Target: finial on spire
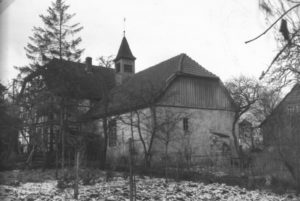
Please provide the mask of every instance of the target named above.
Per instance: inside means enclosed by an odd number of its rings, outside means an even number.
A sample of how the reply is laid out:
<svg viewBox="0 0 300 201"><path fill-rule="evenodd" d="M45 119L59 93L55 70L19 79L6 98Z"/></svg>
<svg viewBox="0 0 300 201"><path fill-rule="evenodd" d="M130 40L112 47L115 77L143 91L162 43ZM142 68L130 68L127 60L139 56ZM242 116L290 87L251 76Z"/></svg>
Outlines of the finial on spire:
<svg viewBox="0 0 300 201"><path fill-rule="evenodd" d="M124 16L123 23L123 35L125 38L125 34L126 30L125 32L125 26L126 18Z"/></svg>

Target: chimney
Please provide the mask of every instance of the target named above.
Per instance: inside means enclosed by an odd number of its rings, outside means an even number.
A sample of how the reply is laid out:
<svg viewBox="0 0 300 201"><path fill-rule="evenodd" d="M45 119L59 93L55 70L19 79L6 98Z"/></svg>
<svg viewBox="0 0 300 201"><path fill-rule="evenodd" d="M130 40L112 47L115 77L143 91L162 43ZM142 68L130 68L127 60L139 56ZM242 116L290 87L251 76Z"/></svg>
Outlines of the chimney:
<svg viewBox="0 0 300 201"><path fill-rule="evenodd" d="M90 57L86 57L85 63L86 65L85 69L88 70L92 65L92 58Z"/></svg>

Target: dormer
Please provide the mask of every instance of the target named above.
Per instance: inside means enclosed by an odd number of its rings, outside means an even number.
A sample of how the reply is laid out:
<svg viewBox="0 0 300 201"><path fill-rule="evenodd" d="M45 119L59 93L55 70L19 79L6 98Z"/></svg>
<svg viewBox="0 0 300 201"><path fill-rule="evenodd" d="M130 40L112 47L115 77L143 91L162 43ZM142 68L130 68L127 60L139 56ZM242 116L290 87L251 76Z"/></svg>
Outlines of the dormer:
<svg viewBox="0 0 300 201"><path fill-rule="evenodd" d="M133 55L130 49L129 45L125 36L124 36L121 43L118 53L115 59L114 60L116 76L116 84L119 85L123 83L133 75L135 74L135 59L136 59Z"/></svg>

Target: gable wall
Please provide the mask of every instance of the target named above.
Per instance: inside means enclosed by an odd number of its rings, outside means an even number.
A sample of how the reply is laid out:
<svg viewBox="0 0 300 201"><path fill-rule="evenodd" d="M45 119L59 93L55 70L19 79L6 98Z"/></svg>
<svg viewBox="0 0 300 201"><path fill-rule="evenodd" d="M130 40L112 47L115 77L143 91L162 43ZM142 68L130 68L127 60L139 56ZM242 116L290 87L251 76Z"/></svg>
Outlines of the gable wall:
<svg viewBox="0 0 300 201"><path fill-rule="evenodd" d="M277 107L272 114L268 117L266 121L262 126L263 140L265 145L273 144L272 140L274 139L272 139L274 135L281 135L281 131L273 127L276 125L278 121L283 122L284 122L285 128L286 128L290 127L290 123L291 123L287 118L291 115L295 114L296 113L300 113L300 86L295 86L290 93L286 95L286 96L282 101Z"/></svg>
<svg viewBox="0 0 300 201"><path fill-rule="evenodd" d="M170 155L174 157L178 157L178 152L183 153L187 148L191 153L192 161L196 162L206 157L219 157L223 155L230 154L235 155L234 151L232 134L232 124L234 116L233 112L221 110L216 110L198 109L179 107L158 107L158 111L163 114L163 111L167 110L174 114L182 114L182 116L188 118L188 132L184 131L183 124L183 120L178 121L176 129L172 133L172 135L178 135L170 141L169 150ZM157 149L156 147L157 152L163 153L164 148L163 141L157 139L156 143ZM221 147L225 142L229 147L229 152L224 153ZM218 133L223 135L223 137L220 137L213 133ZM213 142L215 139L216 143Z"/></svg>
<svg viewBox="0 0 300 201"><path fill-rule="evenodd" d="M299 103L300 101L300 86L295 86L295 88L291 91L290 95L289 93L288 95L284 101L285 104L292 104Z"/></svg>
<svg viewBox="0 0 300 201"><path fill-rule="evenodd" d="M217 80L205 78L201 78L185 77L181 76L176 78L171 84L164 95L161 99L158 104L160 105L171 106L188 107L193 108L214 109L225 110L233 111L234 109L232 105L231 101L229 97L226 93L225 87L221 86L220 82Z"/></svg>
<svg viewBox="0 0 300 201"><path fill-rule="evenodd" d="M297 147L299 147L299 141L296 139L300 139L294 134L299 134L295 128L295 125L299 125L300 103L300 86L296 85L286 96L279 104L271 115L267 117L265 121L261 126L263 137L264 148L263 152L258 154L253 164L255 168L254 171L257 171L259 174L270 175L275 178L286 181L290 183L293 181L294 177L292 177L286 166L286 161L290 164L294 164L295 158L297 158ZM277 151L282 150L279 152Z"/></svg>

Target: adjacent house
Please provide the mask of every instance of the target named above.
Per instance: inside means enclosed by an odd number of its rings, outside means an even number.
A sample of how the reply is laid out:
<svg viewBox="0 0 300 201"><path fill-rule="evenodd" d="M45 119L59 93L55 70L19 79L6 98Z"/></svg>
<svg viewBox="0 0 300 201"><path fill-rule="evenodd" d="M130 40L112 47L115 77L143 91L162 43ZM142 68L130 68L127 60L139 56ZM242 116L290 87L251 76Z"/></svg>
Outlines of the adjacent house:
<svg viewBox="0 0 300 201"><path fill-rule="evenodd" d="M35 75L31 74L24 80L34 79L38 76L43 77L44 90L36 97L36 101L41 101L37 104L26 108L26 105L21 107L21 116L24 120L23 124L23 128L20 133L19 139L23 153L29 157L28 160L39 161L39 165L44 165L45 161L53 165L56 156L61 158L62 150L62 141L65 140L65 156L69 162L73 160L74 151L71 144L67 139L79 132L83 132L95 141L99 142L100 135L96 133L95 129L91 127L85 130L81 129L82 123L79 117L90 109L93 104L101 100L103 96L102 92L104 85L109 90L114 87L114 70L98 66L92 65L92 60L88 57L85 63L80 63L55 59L51 61L44 66L39 67ZM93 147L99 147L99 143L96 146L92 139L86 151L88 153L92 152ZM100 154L91 153L88 158L95 161ZM22 91L27 90L26 85L24 85ZM62 132L64 132L64 139L62 139Z"/></svg>
<svg viewBox="0 0 300 201"><path fill-rule="evenodd" d="M278 130L277 126L274 125L282 125L282 129L286 129L291 128L294 126L292 120L294 116L300 113L300 85L296 84L291 90L278 105L270 115L264 120L260 126L262 130L263 136L263 142L265 146L274 145L277 140L280 136L279 135L283 134L281 129Z"/></svg>
<svg viewBox="0 0 300 201"><path fill-rule="evenodd" d="M202 160L208 156L218 158L229 157L234 154L232 135L232 130L235 107L234 103L219 77L209 71L185 54L180 54L148 68L136 73L135 59L129 47L126 37L124 35L118 53L114 61L115 65L115 79L116 87L109 91L107 98L107 104L101 102L93 108L88 114L95 119L100 119L104 117L109 117L108 127L108 158L116 161L120 158L125 158L128 154L128 139L133 139L137 155L141 157L150 157L152 161L159 162L164 159L166 152L174 158L181 156L190 161ZM100 120L98 125L103 125Z"/></svg>
<svg viewBox="0 0 300 201"><path fill-rule="evenodd" d="M273 176L281 179L285 179L291 181L290 177L299 179L299 170L300 164L299 160L300 154L300 137L299 133L300 129L299 125L300 119L300 85L296 84L291 90L268 117L262 123L260 127L262 132L263 136L264 151L257 158L257 165L260 170L263 174L269 174Z"/></svg>

